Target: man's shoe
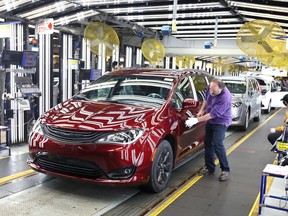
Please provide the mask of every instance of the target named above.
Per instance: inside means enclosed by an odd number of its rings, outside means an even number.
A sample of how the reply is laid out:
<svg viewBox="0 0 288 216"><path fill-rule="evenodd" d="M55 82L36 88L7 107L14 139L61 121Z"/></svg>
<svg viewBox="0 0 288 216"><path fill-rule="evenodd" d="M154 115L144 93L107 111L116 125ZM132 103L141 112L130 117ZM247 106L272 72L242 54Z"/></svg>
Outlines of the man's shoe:
<svg viewBox="0 0 288 216"><path fill-rule="evenodd" d="M229 179L230 175L230 172L226 171L222 171L219 177L219 180L222 181L227 181L225 180Z"/></svg>
<svg viewBox="0 0 288 216"><path fill-rule="evenodd" d="M210 175L214 174L214 171L211 171L206 168L205 168L200 171L200 175Z"/></svg>

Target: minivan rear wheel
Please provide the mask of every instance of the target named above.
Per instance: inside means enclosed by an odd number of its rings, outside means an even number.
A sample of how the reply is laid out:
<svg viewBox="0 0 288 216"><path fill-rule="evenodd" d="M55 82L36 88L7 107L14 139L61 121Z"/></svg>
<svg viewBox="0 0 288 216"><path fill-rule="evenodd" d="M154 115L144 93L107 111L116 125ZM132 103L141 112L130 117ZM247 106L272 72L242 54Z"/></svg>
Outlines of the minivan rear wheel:
<svg viewBox="0 0 288 216"><path fill-rule="evenodd" d="M141 186L142 189L147 190L153 192L159 192L164 190L167 186L167 185L172 173L173 163L173 153L172 148L169 142L165 140L163 140L159 145L153 161L152 163L151 172L150 178L148 184Z"/></svg>

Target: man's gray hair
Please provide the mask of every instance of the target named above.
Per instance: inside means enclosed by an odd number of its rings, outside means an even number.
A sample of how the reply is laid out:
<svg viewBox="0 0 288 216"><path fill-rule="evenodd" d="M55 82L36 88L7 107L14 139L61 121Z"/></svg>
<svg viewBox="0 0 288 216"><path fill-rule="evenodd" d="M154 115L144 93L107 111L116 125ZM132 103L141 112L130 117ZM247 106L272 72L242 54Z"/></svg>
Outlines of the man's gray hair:
<svg viewBox="0 0 288 216"><path fill-rule="evenodd" d="M220 89L224 89L225 85L225 84L222 80L218 78L213 78L215 79L212 79L211 83L213 83L217 84Z"/></svg>

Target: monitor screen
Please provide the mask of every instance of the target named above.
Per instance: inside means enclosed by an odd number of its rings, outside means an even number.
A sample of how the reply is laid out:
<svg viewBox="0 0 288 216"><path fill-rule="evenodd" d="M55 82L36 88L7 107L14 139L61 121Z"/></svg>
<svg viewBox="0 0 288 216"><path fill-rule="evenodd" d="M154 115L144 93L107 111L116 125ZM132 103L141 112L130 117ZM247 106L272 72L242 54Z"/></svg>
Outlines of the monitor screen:
<svg viewBox="0 0 288 216"><path fill-rule="evenodd" d="M79 73L79 80L80 82L84 80L90 80L91 70L92 69L81 69Z"/></svg>
<svg viewBox="0 0 288 216"><path fill-rule="evenodd" d="M38 52L30 51L23 51L21 66L24 67L36 67L38 58Z"/></svg>
<svg viewBox="0 0 288 216"><path fill-rule="evenodd" d="M100 77L102 74L102 73L101 69L91 69L90 77L90 81L93 81Z"/></svg>
<svg viewBox="0 0 288 216"><path fill-rule="evenodd" d="M101 73L101 69L81 69L79 73L79 81L81 82L83 80L88 80L93 81L97 79L97 78L101 76L102 72Z"/></svg>
<svg viewBox="0 0 288 216"><path fill-rule="evenodd" d="M1 57L1 65L6 66L4 67L9 67L11 65L21 65L22 61L22 55L23 53L19 51L9 50L3 50Z"/></svg>

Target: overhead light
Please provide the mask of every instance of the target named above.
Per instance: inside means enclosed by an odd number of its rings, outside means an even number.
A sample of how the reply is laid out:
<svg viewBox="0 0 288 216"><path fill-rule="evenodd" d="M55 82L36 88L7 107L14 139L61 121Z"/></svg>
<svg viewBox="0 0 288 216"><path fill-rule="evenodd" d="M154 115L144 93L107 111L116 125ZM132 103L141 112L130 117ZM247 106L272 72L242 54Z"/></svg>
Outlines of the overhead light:
<svg viewBox="0 0 288 216"><path fill-rule="evenodd" d="M263 13L251 12L249 12L242 10L237 11L242 15L253 16L259 17L263 18ZM276 19L287 20L287 16L277 15L270 14L266 14L265 17L266 18Z"/></svg>
<svg viewBox="0 0 288 216"><path fill-rule="evenodd" d="M87 11L82 12L79 14L80 13L74 14L69 16L61 17L58 19L54 20L54 24L55 26L68 24L69 23L73 21L79 21L79 19L83 19L82 20L88 17L94 16L100 13L93 10L89 10Z"/></svg>
<svg viewBox="0 0 288 216"><path fill-rule="evenodd" d="M149 26L154 25L171 25L171 21L154 21L148 20L146 21L136 22L137 24L142 26L149 25ZM186 24L198 24L211 23L215 23L215 19L205 19L201 20L182 20L181 23ZM236 18L219 18L218 23L227 23L234 22L238 22L240 21Z"/></svg>
<svg viewBox="0 0 288 216"><path fill-rule="evenodd" d="M63 2L55 2L56 8L57 8L57 12L63 12L65 10Z"/></svg>

